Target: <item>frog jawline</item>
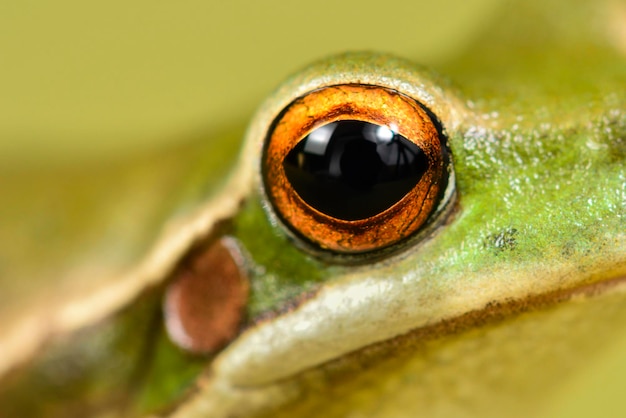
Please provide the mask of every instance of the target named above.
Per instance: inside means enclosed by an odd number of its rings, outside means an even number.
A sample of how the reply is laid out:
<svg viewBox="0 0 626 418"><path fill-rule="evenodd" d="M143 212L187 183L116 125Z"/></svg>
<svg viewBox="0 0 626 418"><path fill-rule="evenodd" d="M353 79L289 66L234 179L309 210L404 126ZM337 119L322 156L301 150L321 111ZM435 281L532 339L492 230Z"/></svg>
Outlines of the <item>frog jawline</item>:
<svg viewBox="0 0 626 418"><path fill-rule="evenodd" d="M559 265L551 268L541 267L526 272L494 271L467 273L460 285L446 289L443 296L440 289L430 285L423 272L411 277L406 276L394 281L366 272L349 275L321 289L317 297L304 303L296 310L244 333L217 358L213 366L214 375L238 387L248 387L268 384L288 377L369 345L388 340L416 329L484 309L485 307L514 300L523 300L548 294L555 294L595 283L599 285L607 280L626 275L626 264L623 258L623 245L617 245L604 258L588 269L582 277L575 263ZM496 280L505 276L508 280ZM615 267L607 270L607 265Z"/></svg>

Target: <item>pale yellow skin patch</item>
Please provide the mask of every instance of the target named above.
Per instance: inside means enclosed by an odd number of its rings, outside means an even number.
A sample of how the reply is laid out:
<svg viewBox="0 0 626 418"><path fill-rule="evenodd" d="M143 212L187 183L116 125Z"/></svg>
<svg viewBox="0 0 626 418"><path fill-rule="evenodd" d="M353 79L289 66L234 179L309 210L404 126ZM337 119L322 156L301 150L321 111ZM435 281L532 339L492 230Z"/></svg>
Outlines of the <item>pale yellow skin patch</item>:
<svg viewBox="0 0 626 418"><path fill-rule="evenodd" d="M359 360L359 355L285 379L255 387L232 386L222 375L214 375L200 385L202 390L173 415L182 417L211 416L249 416L253 415L315 417L323 407L324 416L339 417L354 414L371 417L403 417L417 412L420 416L529 416L542 409L564 379L590 364L614 338L613 333L626 330L622 324L626 323L626 306L623 302L626 288L622 280L603 286L591 286L573 291L560 302L521 314L510 316L505 320L488 321L481 327L459 326L460 333L454 331L449 335L434 333L402 337L397 345L363 354L364 360ZM301 397L306 393L303 400L277 413L274 409ZM333 375L337 381L333 387Z"/></svg>
<svg viewBox="0 0 626 418"><path fill-rule="evenodd" d="M486 274L469 274L455 286L442 286L434 283L434 275L426 270L416 269L398 278L385 268L341 278L321 291L317 296L294 311L243 335L216 361L215 372L238 386L255 386L286 378L317 365L371 344L389 339L414 329L456 317L471 311L483 309L486 305L548 292L578 284L580 280L573 267L560 266L551 268L543 267L531 272L492 271ZM616 251L611 261L617 262L622 254ZM605 272L601 265L597 265L596 272ZM507 281L497 280L506 275Z"/></svg>

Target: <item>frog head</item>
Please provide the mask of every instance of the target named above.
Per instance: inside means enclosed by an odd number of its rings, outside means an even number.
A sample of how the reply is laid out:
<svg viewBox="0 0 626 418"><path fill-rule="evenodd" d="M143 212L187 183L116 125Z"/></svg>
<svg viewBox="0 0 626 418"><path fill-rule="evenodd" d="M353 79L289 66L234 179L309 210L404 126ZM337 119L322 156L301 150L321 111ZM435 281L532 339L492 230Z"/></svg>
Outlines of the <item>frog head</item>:
<svg viewBox="0 0 626 418"><path fill-rule="evenodd" d="M7 396L15 396L14 381L23 388L44 380L43 388L81 388L85 374L96 376L89 400L97 405L106 404L105 388L114 393L115 380L101 378L111 366L119 368L123 388L152 407L161 395L181 402L175 412L181 416L240 416L262 414L292 416L345 415L350 412L373 416L405 415L408 407L431 413L462 412L465 404L484 414L494 414L545 397L569 369L598 353L596 345L609 341L626 314L622 306L626 268L624 141L626 134L623 58L613 50L594 49L583 57L570 54L556 38L536 56L518 51L519 61L501 58L500 47L486 46L465 57L438 69L447 78L406 60L385 54L367 53L342 54L314 63L291 77L267 99L249 125L240 158L220 191L209 198L192 186L178 193L181 203L171 204L165 212L175 213L160 235L145 240L154 244L147 253L122 247L140 261L119 272L103 287L78 291L46 316L26 315L8 325L4 343ZM420 197L419 193L403 204L408 212L430 199L430 209L399 219L419 224L407 233L363 247L351 246L356 240L349 230L329 243L309 234L323 227L308 220L297 225L287 214L294 195L280 206L273 191L280 176L270 175L273 133L292 106L330 89L347 96L350 91L381 92L410 105L432 132L427 137L437 142L440 153L438 175L420 175L417 184L436 177L441 190ZM207 357L189 358L163 336L161 306L180 278L179 271L226 235L225 246L240 272L241 292L249 296L241 314L245 329L235 330L231 344ZM183 164L171 163L189 182L223 166L223 160L202 140L181 152ZM316 120L281 153L277 166L315 129L349 119L381 126L424 149L428 145L403 124L383 125L379 119L345 118ZM119 176L127 181L145 174L139 165ZM179 388L198 377L194 392L183 397ZM172 178L162 173L153 182L165 189ZM378 212L358 220L365 231ZM506 38L509 49L527 41ZM231 136L224 135L224 145L234 148ZM517 66L503 73L503 61ZM113 258L120 256L110 248L103 254ZM147 193L148 200L156 200L161 193ZM166 320L175 315L166 305Z"/></svg>
<svg viewBox="0 0 626 418"><path fill-rule="evenodd" d="M313 65L291 78L265 103L250 126L239 172L248 178L249 196L236 222L235 234L254 262L263 265L262 273L252 277L251 311L259 313L288 302L299 292L309 294L270 322L262 322L242 334L215 361L212 372L237 390L281 387L280 393L310 390L310 371L320 367L337 380L350 361L379 364L391 346L415 345L421 338L429 341L474 324L490 323L514 313L511 328L535 327L534 331L552 334L567 327L573 316L583 324L587 304L556 315L549 310L558 304L604 294L597 303L620 303L622 290L624 273L624 175L622 166L613 164L623 145L625 120L615 95L598 96L598 100L615 103L613 111L594 114L596 106L577 110L586 114L576 122L538 122L535 108L523 110L513 106L515 113L485 111L427 71L404 60L384 55L366 53L340 55ZM407 237L382 248L354 249L348 234L341 249L320 239L287 216L272 195L267 168L274 128L281 124L286 110L295 103L313 107L305 98L311 93L354 85L388 89L415 100L432 115L453 158L446 172L449 182L422 227ZM519 339L493 331L495 341L506 353L524 350ZM201 408L217 408L225 395L211 386L197 401ZM552 121L564 109L559 105L540 109ZM415 357L395 371L405 379L415 375L408 365ZM534 310L544 313L540 323L519 313ZM365 382L354 379L353 386L363 391ZM472 366L489 370L493 367L477 362ZM283 255L297 262L282 264ZM361 409L348 401L349 408ZM411 204L421 204L411 196Z"/></svg>

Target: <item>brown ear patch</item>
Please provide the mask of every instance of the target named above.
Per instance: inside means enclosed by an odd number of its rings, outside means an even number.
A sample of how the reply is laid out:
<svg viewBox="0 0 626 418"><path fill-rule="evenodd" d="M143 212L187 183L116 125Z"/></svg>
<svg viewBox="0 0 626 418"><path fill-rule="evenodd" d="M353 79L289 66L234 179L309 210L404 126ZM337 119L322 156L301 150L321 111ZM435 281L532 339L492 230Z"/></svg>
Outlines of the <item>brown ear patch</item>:
<svg viewBox="0 0 626 418"><path fill-rule="evenodd" d="M177 268L166 291L164 302L165 323L168 334L173 342L187 351L198 354L206 354L216 352L239 334L241 324L244 318L249 289L247 274L244 268L243 258L234 240L229 237L224 237L213 242L207 247L196 250Z"/></svg>

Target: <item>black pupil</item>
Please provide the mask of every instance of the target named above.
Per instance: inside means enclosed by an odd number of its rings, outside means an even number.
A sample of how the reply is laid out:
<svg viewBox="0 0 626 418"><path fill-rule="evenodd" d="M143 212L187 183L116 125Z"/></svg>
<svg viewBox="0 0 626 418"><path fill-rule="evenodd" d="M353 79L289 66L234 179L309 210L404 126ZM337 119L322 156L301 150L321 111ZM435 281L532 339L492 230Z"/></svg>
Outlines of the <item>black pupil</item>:
<svg viewBox="0 0 626 418"><path fill-rule="evenodd" d="M387 127L361 121L345 120L327 124L316 129L298 143L289 153L284 162L286 176L294 189L306 203L323 213L342 220L355 220L368 218L389 208L407 194L419 181L428 168L428 160L422 150L412 142Z"/></svg>

